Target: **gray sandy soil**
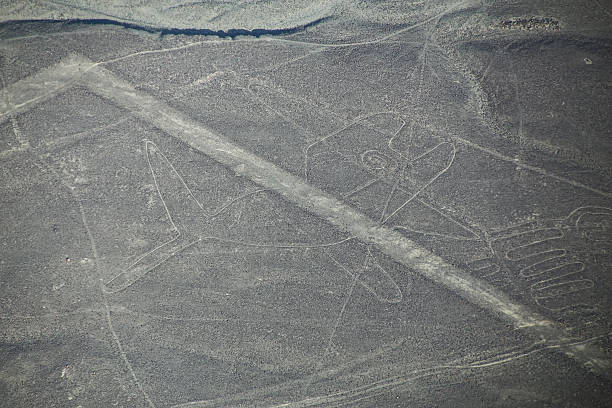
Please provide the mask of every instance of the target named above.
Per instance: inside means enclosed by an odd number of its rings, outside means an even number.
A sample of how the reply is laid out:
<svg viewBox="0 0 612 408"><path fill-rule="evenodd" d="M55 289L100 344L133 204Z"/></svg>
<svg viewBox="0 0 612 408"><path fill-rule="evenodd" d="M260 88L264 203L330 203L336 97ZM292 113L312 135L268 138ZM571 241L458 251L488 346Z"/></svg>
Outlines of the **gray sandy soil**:
<svg viewBox="0 0 612 408"><path fill-rule="evenodd" d="M1 2L0 53L2 88L0 95L0 407L301 407L330 406L385 407L606 407L612 399L610 345L612 241L611 11L604 2L381 2L301 1L140 3L124 2Z"/></svg>

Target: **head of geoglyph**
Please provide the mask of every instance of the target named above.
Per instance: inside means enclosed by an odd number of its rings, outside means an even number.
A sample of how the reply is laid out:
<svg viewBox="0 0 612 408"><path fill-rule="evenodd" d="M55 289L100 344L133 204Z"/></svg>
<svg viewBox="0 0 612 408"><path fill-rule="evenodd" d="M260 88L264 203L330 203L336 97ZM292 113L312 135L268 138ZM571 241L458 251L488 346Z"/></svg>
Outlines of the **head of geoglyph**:
<svg viewBox="0 0 612 408"><path fill-rule="evenodd" d="M374 173L387 174L393 171L397 166L397 162L392 158L386 155L378 150L366 150L361 155L361 163L365 168Z"/></svg>

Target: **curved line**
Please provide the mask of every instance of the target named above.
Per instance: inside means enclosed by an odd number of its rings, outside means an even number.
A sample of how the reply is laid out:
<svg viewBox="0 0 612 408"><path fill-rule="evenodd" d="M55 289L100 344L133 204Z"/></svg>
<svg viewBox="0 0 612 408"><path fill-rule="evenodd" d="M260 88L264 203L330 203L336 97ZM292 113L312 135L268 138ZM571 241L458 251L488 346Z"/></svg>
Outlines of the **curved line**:
<svg viewBox="0 0 612 408"><path fill-rule="evenodd" d="M593 288L595 286L593 281L589 279L579 279L581 280L576 280L549 286L542 289L547 289L552 287L566 285L564 284L579 283L586 282L588 285L563 293L557 295L543 296L535 296L533 292L538 290L532 290L532 295L533 298L537 305L551 311L556 312L564 311L570 309L576 308L581 306L586 307L592 307L592 305L586 302L578 302L565 306L555 308L546 306L541 302L544 300L557 298Z"/></svg>
<svg viewBox="0 0 612 408"><path fill-rule="evenodd" d="M405 127L407 123L402 118L402 124L400 127L391 138L390 137L387 143L389 149L399 155L403 158L403 153L393 148L392 145L394 141L401 132Z"/></svg>
<svg viewBox="0 0 612 408"><path fill-rule="evenodd" d="M612 215L612 208L600 206L582 206L578 207L569 213L564 219L568 221L575 216L579 212L584 212L587 214L591 214ZM588 210L599 211L604 211L602 212L592 212ZM581 214L577 217L579 218L585 214Z"/></svg>
<svg viewBox="0 0 612 408"><path fill-rule="evenodd" d="M565 256L567 253L566 249L558 248L537 252L535 252L525 256L519 256L513 257L508 253L512 252L516 252L517 250L525 248L548 241L547 239L542 241L538 241L532 244L528 244L513 248L505 253L504 257L506 260L514 262L523 260L546 254L558 254L549 259L551 259ZM557 238L553 238L550 240L559 239Z"/></svg>
<svg viewBox="0 0 612 408"><path fill-rule="evenodd" d="M173 238L165 243L161 244L149 251L144 254L138 258L131 264L126 268L111 279L107 281L105 285L109 284L116 280L119 276L123 275L142 260L151 254L157 251L165 246L177 241L181 234L179 234Z"/></svg>
<svg viewBox="0 0 612 408"><path fill-rule="evenodd" d="M479 259L476 259L467 263L467 267L475 272L482 278L489 278L499 273L501 269L500 265L492 260L491 258L483 258ZM480 262L484 265L480 266L478 265L478 262ZM489 261L487 263L480 261Z"/></svg>
<svg viewBox="0 0 612 408"><path fill-rule="evenodd" d="M577 271L570 273L576 273L584 271L585 267L584 263L580 262L568 262L546 269L542 270L538 270L537 266L548 262L555 259L560 259L565 256L560 256L558 257L550 258L536 263L523 268L519 272L520 276L526 279L536 277L540 275L560 269L569 265L581 265L581 268ZM529 269L534 269L538 272L527 274L524 272ZM567 274L562 274L553 279L559 278L563 276L567 276Z"/></svg>
<svg viewBox="0 0 612 408"><path fill-rule="evenodd" d="M494 238L492 241L508 240L508 239L536 233L544 231L559 231L556 235L542 239L538 241L534 241L534 243L540 242L544 242L551 239L559 239L564 237L565 235L561 228L557 227L538 227L504 236ZM535 222L527 222L527 223L507 228L508 229L519 227L523 226L536 225ZM519 247L526 246L523 245Z"/></svg>
<svg viewBox="0 0 612 408"><path fill-rule="evenodd" d="M550 279L533 284L531 288L531 292L540 292L554 288L560 287L575 283L579 283L586 282L590 285L562 293L558 295L536 296L536 298L541 299L548 299L557 297L594 287L594 281L590 279L579 279L568 281L550 284L539 288L534 288L542 283L546 283L551 281L555 279Z"/></svg>
<svg viewBox="0 0 612 408"><path fill-rule="evenodd" d="M149 145L151 145L157 150L157 154L161 155L166 162L170 167L172 171L179 179L181 183L185 188L188 192L189 196L193 199L198 206L204 213L207 217L209 216L201 203L197 199L193 194L190 188L186 184L183 178L172 164L168 159L166 155L159 149L155 143L149 140L145 140L145 145L147 160L149 167L151 173L159 196L163 204L169 219L175 229L176 227L169 212L168 208L161 192L158 184L156 175L151 162L151 158L150 154Z"/></svg>
<svg viewBox="0 0 612 408"><path fill-rule="evenodd" d="M179 179L184 188L188 191L188 195L192 198L204 214L205 218L213 218L222 213L226 209L238 201L242 199L261 192L272 191L269 189L258 189L244 193L232 199L228 202L224 204L218 209L212 213L208 213L200 202L195 196L192 191L187 185L183 178L167 157L158 147L155 143L149 140L146 140L147 161L159 196L163 204L169 219L173 227L178 231L176 226L172 219L158 184L156 175L152 165L148 146L151 145L155 147L157 154L161 155L167 164L172 170L172 171Z"/></svg>
<svg viewBox="0 0 612 408"><path fill-rule="evenodd" d="M608 213L606 212L602 212L598 213L592 212L594 213L581 214L577 219L575 225L576 230L579 231L582 236L586 239L595 242L606 242L610 240L608 239L594 239L590 236L592 236L592 232L590 232L585 228L579 226L578 224L582 221L582 217L588 215L605 215L612 216L612 212ZM601 229L597 228L597 232L601 232Z"/></svg>
<svg viewBox="0 0 612 408"><path fill-rule="evenodd" d="M263 243L265 244L257 243L240 241L212 236L205 236L198 239L198 242L203 241L211 240L223 243L239 246L263 248L288 249L324 248L335 246L352 240L356 240L357 236L351 236L342 240L323 243L293 243L281 244Z"/></svg>
<svg viewBox="0 0 612 408"><path fill-rule="evenodd" d="M499 229L492 229L488 234L490 242L494 242L498 241L503 240L527 233L531 231L539 229L540 228L536 228L539 224L535 221L527 221L520 223L511 225L507 227ZM510 235L503 235L509 233L510 231Z"/></svg>
<svg viewBox="0 0 612 408"><path fill-rule="evenodd" d="M371 117L381 115L387 114L392 115L398 115L392 111L384 111L382 112L377 112L359 116L344 126L332 132L320 139L314 142L309 145L304 149L305 161L305 172L309 171L308 170L308 154L309 150L315 146L324 142L328 139L350 128L351 127L364 121ZM308 182L308 173L305 174L306 180Z"/></svg>
<svg viewBox="0 0 612 408"><path fill-rule="evenodd" d="M611 336L612 332L584 340L578 341L559 342L555 344L546 344L546 342L537 342L525 348L514 351L500 353L488 358L460 364L443 364L427 368L418 369L403 375L397 375L384 378L365 385L342 391L269 406L266 408L299 408L319 406L332 406L329 404L339 404L344 405L368 398L374 397L390 390L396 389L418 379L449 371L458 370L481 369L506 364L519 359L524 358L536 353L552 349L559 349L584 345ZM252 398L249 393L244 392L231 399L220 399L192 401L174 405L170 408L182 408L212 406L227 406L230 402L248 398ZM294 381L292 385L298 382Z"/></svg>
<svg viewBox="0 0 612 408"><path fill-rule="evenodd" d="M253 191L247 192L243 194L236 197L225 204L221 206L221 208L214 212L209 215L209 218L213 218L220 214L226 209L237 202L238 201L242 199L262 192L269 192L273 190L267 189L258 189Z"/></svg>
<svg viewBox="0 0 612 408"><path fill-rule="evenodd" d="M114 277L109 281L105 284L102 290L106 293L111 294L115 294L120 292L130 287L161 265L177 254L198 243L202 240L197 239L190 242L160 260L156 263L149 267L135 278L123 285L116 289L112 289L106 288L109 284L120 276L125 274L131 269L128 268Z"/></svg>

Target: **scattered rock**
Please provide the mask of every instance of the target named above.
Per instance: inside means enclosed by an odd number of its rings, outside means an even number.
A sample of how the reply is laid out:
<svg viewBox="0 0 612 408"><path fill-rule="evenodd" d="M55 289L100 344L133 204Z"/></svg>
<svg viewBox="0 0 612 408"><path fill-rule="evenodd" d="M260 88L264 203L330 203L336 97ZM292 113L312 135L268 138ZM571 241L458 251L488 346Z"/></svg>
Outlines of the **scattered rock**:
<svg viewBox="0 0 612 408"><path fill-rule="evenodd" d="M499 25L500 28L515 30L543 30L547 31L558 30L560 29L560 25L559 21L553 18L547 17L540 18L538 17L534 17L530 18L513 18L502 21Z"/></svg>

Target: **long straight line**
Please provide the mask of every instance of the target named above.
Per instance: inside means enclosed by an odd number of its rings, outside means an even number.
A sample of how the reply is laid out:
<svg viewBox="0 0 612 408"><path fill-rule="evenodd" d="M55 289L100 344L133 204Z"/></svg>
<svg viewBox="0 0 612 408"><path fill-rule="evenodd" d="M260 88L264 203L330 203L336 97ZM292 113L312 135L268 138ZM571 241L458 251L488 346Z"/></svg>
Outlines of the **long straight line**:
<svg viewBox="0 0 612 408"><path fill-rule="evenodd" d="M453 140L468 146L474 149L482 151L487 154L500 160L512 163L516 166L526 169L539 174L573 186L577 188L583 189L604 197L612 198L612 193L610 192L595 188L580 182L558 175L554 173L538 167L530 165L524 162L505 155L497 151L482 146L460 137L454 136L450 136Z"/></svg>
<svg viewBox="0 0 612 408"><path fill-rule="evenodd" d="M515 327L551 341L567 344L565 332L552 321L513 300L487 283L479 280L412 241L398 232L380 224L336 198L314 187L302 179L261 158L206 128L183 113L147 94L137 90L129 83L117 77L99 65L83 58L72 58L68 63L64 63L8 87L5 94L12 103L0 106L0 115L5 116L16 110L28 109L58 90L65 88L77 80L95 93L111 101L232 170L238 175L248 178L265 188L272 190L300 208L316 215L339 229L348 233L366 243L373 244L390 257L428 279L448 289L472 303L510 323ZM587 344L562 346L560 350L596 373L612 380L612 361L600 348ZM51 88L45 81L54 77L57 81ZM25 90L28 96L20 95Z"/></svg>
<svg viewBox="0 0 612 408"><path fill-rule="evenodd" d="M6 87L1 90L0 99L0 123L4 122L13 114L24 112L29 110L34 106L51 98L75 83L84 71L93 67L94 63L82 59L78 57L72 56L58 64L21 80Z"/></svg>
<svg viewBox="0 0 612 408"><path fill-rule="evenodd" d="M523 306L511 301L504 295L488 285L476 280L400 234L379 224L350 206L290 173L216 134L179 111L143 92L137 90L130 84L102 68L97 68L86 73L87 86L95 93L130 111L144 120L229 168L239 175L248 178L267 189L271 189L299 207L320 217L342 230L350 233L363 241L372 243L384 249L388 254L427 277L462 294L467 298L514 321L518 327L551 325L549 321L526 310Z"/></svg>
<svg viewBox="0 0 612 408"><path fill-rule="evenodd" d="M74 55L69 57L64 61L40 72L21 80L2 89L0 97L0 125L12 115L27 111L37 104L44 102L78 82L85 73L97 68L107 62L93 62ZM612 193L598 189L572 179L558 175L554 173L507 156L495 150L487 148L455 135L449 135L454 141L464 144L498 159L512 163L517 166L587 191L594 193L603 197L612 198Z"/></svg>
<svg viewBox="0 0 612 408"><path fill-rule="evenodd" d="M274 191L300 208L318 216L332 225L356 237L364 242L374 244L389 256L414 271L519 328L551 340L564 342L566 338L562 329L549 319L512 300L506 295L487 283L477 279L395 231L380 224L336 198L314 187L301 178L246 150L194 121L181 112L145 93L137 90L130 84L98 66L83 75L90 90L139 116L144 120L232 170L238 175L248 178L265 188ZM561 349L569 356L577 360L596 373L610 377L611 361L599 347L587 345L573 346L569 345Z"/></svg>

